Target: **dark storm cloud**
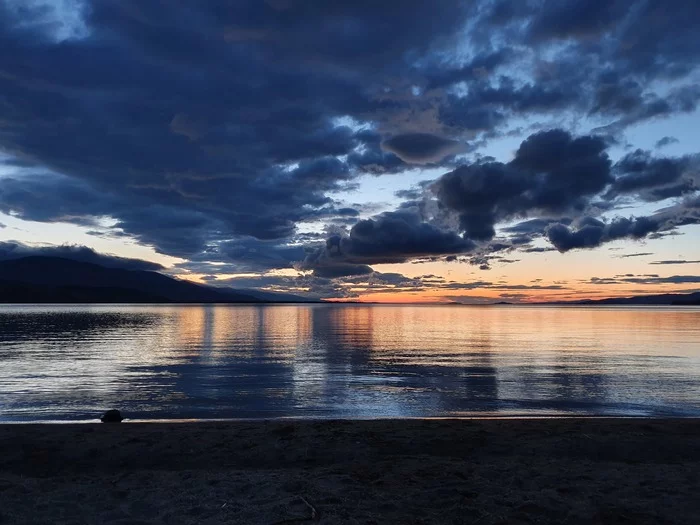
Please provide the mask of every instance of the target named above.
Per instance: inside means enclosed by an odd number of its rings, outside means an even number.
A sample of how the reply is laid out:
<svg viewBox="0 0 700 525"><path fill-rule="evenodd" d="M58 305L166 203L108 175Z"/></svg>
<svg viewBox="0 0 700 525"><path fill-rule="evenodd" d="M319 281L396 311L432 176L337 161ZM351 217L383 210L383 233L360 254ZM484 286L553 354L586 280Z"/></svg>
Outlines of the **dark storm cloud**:
<svg viewBox="0 0 700 525"><path fill-rule="evenodd" d="M694 111L700 100L700 90L689 75L700 62L700 56L694 43L698 5L691 0L668 3L659 0L634 2L585 0L542 1L523 3L495 2L475 28L471 39L492 44L494 35L498 35L514 49L531 49L534 56L529 66L529 76L509 77L507 68L486 76L488 81L469 80L468 93L453 100L463 109L456 113L466 117L459 123L476 122L468 129L480 129L483 125L500 126L511 116L571 111L590 115L602 121L601 130L618 133L626 127L641 121ZM655 80L670 80L674 83L662 93L653 92L650 84ZM521 65L528 60L528 53L521 53L517 60ZM446 104L446 117L454 113Z"/></svg>
<svg viewBox="0 0 700 525"><path fill-rule="evenodd" d="M532 248L527 248L523 250L526 253L541 253L553 251L557 251L556 250L555 248L545 247L530 247Z"/></svg>
<svg viewBox="0 0 700 525"><path fill-rule="evenodd" d="M561 224L556 224L547 228L547 236L550 242L562 253L572 249L595 248L606 242L627 238L640 239L660 228L660 223L651 217L627 218L617 218L609 223L590 217L584 217L571 228Z"/></svg>
<svg viewBox="0 0 700 525"><path fill-rule="evenodd" d="M537 10L518 12L521 20L528 21L527 34L530 41L540 44L555 40L564 40L577 47L580 54L591 53L606 61L614 64L623 72L635 73L648 77L658 75L672 78L690 71L699 61L695 40L697 27L696 21L700 15L700 6L693 0L679 0L672 2L661 0L651 0L632 2L617 0L609 2L600 2L596 0L542 0L535 3Z"/></svg>
<svg viewBox="0 0 700 525"><path fill-rule="evenodd" d="M87 2L84 11L86 34L57 43L51 28L39 23L42 13L29 9L18 12L3 4L0 25L0 85L4 125L0 148L12 157L62 174L51 180L58 191L43 197L44 207L16 196L5 208L22 208L22 217L56 221L56 207L65 221L77 222L91 216L113 216L125 231L169 254L194 253L213 239L250 235L266 240L292 236L297 223L335 214L328 194L349 187L357 172L388 173L405 164L394 155L380 150L381 134L370 131L363 135L335 122L338 117L349 116L372 123L376 115L403 110L407 105L378 96L386 82L411 70L409 56L417 59L447 46L466 18L464 7L453 3L437 6L421 1L375 3L345 2L266 3L257 1L230 3L215 1L193 7L147 0L115 3ZM124 200L134 207L155 205L180 217L201 217L202 228L187 220L187 231L179 230L179 221L153 220L145 214L125 214ZM65 200L64 194L77 188L111 198ZM189 248L175 248L174 238L196 237ZM42 190L36 178L22 182L30 193ZM384 75L376 76L377 65L381 64ZM336 157L348 155L347 165Z"/></svg>
<svg viewBox="0 0 700 525"><path fill-rule="evenodd" d="M505 48L495 51L486 51L476 56L466 63L456 67L448 68L434 66L434 69L427 68L425 72L427 86L427 90L445 87L461 82L469 82L481 79L494 73L498 68L507 64L516 58L516 54L510 49Z"/></svg>
<svg viewBox="0 0 700 525"><path fill-rule="evenodd" d="M68 220L74 216L85 218L99 216L112 211L115 203L109 195L101 194L93 189L90 185L67 177L42 174L24 174L19 177L8 177L0 178L0 211L7 214L13 213L21 218L43 222L59 221L63 219Z"/></svg>
<svg viewBox="0 0 700 525"><path fill-rule="evenodd" d="M575 138L563 130L552 130L532 135L521 144L513 160L509 163L491 162L464 165L438 179L432 187L441 206L458 214L461 228L469 238L476 240L489 240L494 237L496 222L538 214L556 217L584 210L590 198L600 192L613 180L610 169L611 163L605 151L607 145L601 138L589 136Z"/></svg>
<svg viewBox="0 0 700 525"><path fill-rule="evenodd" d="M654 265L669 265L692 264L700 264L700 260L663 260L659 261L653 261L648 264Z"/></svg>
<svg viewBox="0 0 700 525"><path fill-rule="evenodd" d="M82 262L86 262L101 265L106 267L133 270L157 271L163 269L162 265L148 261L126 258L113 255L97 253L93 249L83 246L73 245L51 246L29 246L16 241L0 242L0 260L11 260L31 256L58 257Z"/></svg>
<svg viewBox="0 0 700 525"><path fill-rule="evenodd" d="M579 38L590 38L595 37L613 28L616 22L626 13L627 2L618 1L600 2L596 0L570 1L562 1L546 0L541 2L541 9L537 16L531 21L529 29L530 36L535 40Z"/></svg>
<svg viewBox="0 0 700 525"><path fill-rule="evenodd" d="M679 141L677 138L669 136L665 136L658 140L655 144L656 149L662 148L675 143L678 143Z"/></svg>
<svg viewBox="0 0 700 525"><path fill-rule="evenodd" d="M700 57L697 52L696 42L697 20L700 15L700 4L692 0L677 0L673 2L666 2L662 0L650 0L640 3L638 9L634 10L631 18L620 32L615 53L629 68L648 77L653 74L663 75L671 78L689 71L700 63Z"/></svg>
<svg viewBox="0 0 700 525"><path fill-rule="evenodd" d="M205 249L210 239L220 234L222 226L220 221L215 220L203 212L172 206L153 205L148 207L133 207L126 203L122 203L123 208L118 215L119 219L114 227L129 233L143 243L154 246L158 252L181 257L188 257Z"/></svg>
<svg viewBox="0 0 700 525"><path fill-rule="evenodd" d="M679 226L700 224L700 196L693 196L661 210L649 216L633 217L628 218L618 217L607 223L592 217L583 217L570 226L555 224L547 228L547 236L551 243L562 253L572 249L589 248L595 248L606 242L622 239L641 239L654 234L672 232Z"/></svg>
<svg viewBox="0 0 700 525"><path fill-rule="evenodd" d="M431 187L441 209L458 216L460 228L467 238L482 242L474 263L483 266L489 266L489 254L504 248L511 249L521 245L523 250L528 250L532 241L543 234L561 252L576 248L593 248L610 241L624 238L641 239L651 234L671 231L681 225L700 223L700 207L696 196L700 170L697 155L675 158L655 157L641 149L629 154L613 165L607 154L608 142L599 136L574 137L562 130L550 130L532 135L522 143L509 163L489 161L463 165L439 178ZM658 201L672 197L687 197L683 201L647 217L628 218L618 217L607 223L594 217L613 210L618 199L634 195L648 201ZM505 221L533 217L501 230L509 237L503 243L482 244L495 237L497 224Z"/></svg>
<svg viewBox="0 0 700 525"><path fill-rule="evenodd" d="M422 221L418 215L409 211L385 213L373 219L362 220L352 228L348 237L340 239L339 251L342 256L357 260L365 260L369 263L388 262L402 262L411 257L448 253L460 253L472 249L473 244L452 232L442 230ZM330 250L334 249L331 243Z"/></svg>
<svg viewBox="0 0 700 525"><path fill-rule="evenodd" d="M423 194L424 190L420 189L411 189L407 190L398 190L393 194L397 197L401 199L405 199L409 200L414 201L418 200Z"/></svg>
<svg viewBox="0 0 700 525"><path fill-rule="evenodd" d="M654 255L654 253L650 252L642 252L638 253L636 253L624 254L617 257L621 258L631 258L647 256Z"/></svg>
<svg viewBox="0 0 700 525"><path fill-rule="evenodd" d="M418 201L424 197L426 193L428 187L432 184L433 180L425 180L418 183L410 189L397 190L394 194L398 198L410 201Z"/></svg>
<svg viewBox="0 0 700 525"><path fill-rule="evenodd" d="M700 276L688 275L678 275L666 277L661 277L657 275L637 275L630 274L623 276L616 276L612 278L601 278L595 277L591 278L589 282L593 284L637 284L652 285L675 284L695 284L700 283Z"/></svg>
<svg viewBox="0 0 700 525"><path fill-rule="evenodd" d="M261 241L254 238L243 238L235 241L226 242L219 245L219 252L225 256L224 260L229 260L235 265L238 271L261 271L273 269L291 268L294 262L302 260L305 256L305 249L299 245L292 246L282 244L272 241Z"/></svg>
<svg viewBox="0 0 700 525"><path fill-rule="evenodd" d="M664 96L659 96L655 93L644 91L640 85L633 80L621 85L618 80L611 84L604 83L598 86L593 108L588 113L593 115L597 113L603 116L617 116L618 118L610 123L597 129L596 131L618 132L633 124L648 120L668 117L674 114L690 113L696 110L700 101L700 88L695 85L686 85L672 90Z"/></svg>
<svg viewBox="0 0 700 525"><path fill-rule="evenodd" d="M627 155L617 162L614 169L618 175L608 192L606 198L614 197L624 193L628 194L633 193L646 201L657 201L672 197L677 197L697 191L700 187L700 159L697 155L674 158L655 158L647 151L637 150Z"/></svg>
<svg viewBox="0 0 700 525"><path fill-rule="evenodd" d="M332 279L333 278L372 274L373 271L371 267L367 265L344 263L339 263L337 264L324 266L320 266L314 269L313 274L314 276Z"/></svg>
<svg viewBox="0 0 700 525"><path fill-rule="evenodd" d="M530 219L502 229L505 233L524 234L544 234L546 227L555 222L563 222L561 221L555 221L543 219Z"/></svg>
<svg viewBox="0 0 700 525"><path fill-rule="evenodd" d="M185 260L174 265L170 272L177 274L193 273L198 274L246 274L283 269L291 269L306 257L308 253L323 243L325 236L320 234L314 236L304 235L297 236L294 243L276 240L263 240L252 237L240 237L234 240L226 240L211 244L202 251Z"/></svg>
<svg viewBox="0 0 700 525"><path fill-rule="evenodd" d="M395 154L403 160L416 163L424 163L432 161L439 161L446 156L459 151L462 145L456 141L426 133L412 133L393 136L382 143L383 148Z"/></svg>
<svg viewBox="0 0 700 525"><path fill-rule="evenodd" d="M311 270L331 273L339 266L343 272L349 272L347 264L356 265L360 273L364 273L364 265L405 262L410 259L433 255L451 254L467 252L474 248L474 244L453 232L444 230L425 222L416 210L407 209L399 211L384 213L372 219L361 220L351 228L348 236L333 236L328 239L325 246L310 253L297 268L301 270Z"/></svg>
<svg viewBox="0 0 700 525"><path fill-rule="evenodd" d="M644 96L644 91L640 83L634 80L622 80L616 72L607 72L600 75L598 84L594 95L593 106L590 111L591 114L616 115L636 112L645 105Z"/></svg>
<svg viewBox="0 0 700 525"><path fill-rule="evenodd" d="M567 217L562 217L558 219L532 219L520 222L508 227L502 228L499 230L507 236L501 244L508 251L516 249L525 253L538 253L552 250L552 248L544 247L533 247L532 243L536 240L545 236L547 228L553 224L562 224L569 225L572 221ZM496 251L492 248L498 247L500 244L491 242L486 251Z"/></svg>
<svg viewBox="0 0 700 525"><path fill-rule="evenodd" d="M337 208L324 192L339 188L339 182L348 177L347 166L338 160L323 158L301 163L294 170L278 170L268 173L267 179L241 184L241 194L232 189L225 206L213 213L195 206L180 206L172 197L174 191L155 187L142 187L133 191L105 188L101 191L83 181L67 177L47 174L5 178L0 181L0 211L7 213L13 212L20 218L38 221L59 221L92 224L92 218L106 215L118 218L115 226L144 243L153 245L158 251L172 255L189 257L203 250L208 243L247 233L262 239L275 239L293 235L297 221L311 221L329 219L336 217L356 217L359 211L349 208ZM194 203L205 200L204 195L192 195ZM202 180L200 185L219 184L223 182Z"/></svg>
<svg viewBox="0 0 700 525"><path fill-rule="evenodd" d="M348 155L347 159L347 163L361 173L369 173L374 175L378 175L394 173L407 169L408 165L403 160L393 153L385 151L381 146L382 140L381 134L374 130L361 130L356 133L355 137L359 144L358 148Z"/></svg>
<svg viewBox="0 0 700 525"><path fill-rule="evenodd" d="M469 135L484 133L484 137L497 136L497 131L501 128L513 117L524 117L562 111L581 104L580 94L573 85L565 85L565 80L559 79L555 82L549 82L547 78L540 83L529 82L522 85L506 75L501 75L495 85L487 79L473 82L467 94L463 95L448 94L439 104L438 115L441 122L447 129L464 131Z"/></svg>

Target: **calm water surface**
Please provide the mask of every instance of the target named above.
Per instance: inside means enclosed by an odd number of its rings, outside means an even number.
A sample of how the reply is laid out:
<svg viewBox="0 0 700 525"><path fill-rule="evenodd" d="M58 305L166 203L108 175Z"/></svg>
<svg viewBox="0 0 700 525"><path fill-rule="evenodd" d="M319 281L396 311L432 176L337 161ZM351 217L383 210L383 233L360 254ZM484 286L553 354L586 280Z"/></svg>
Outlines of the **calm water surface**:
<svg viewBox="0 0 700 525"><path fill-rule="evenodd" d="M610 415L641 416L700 416L700 308L591 308L319 305L238 306L99 306L0 306L0 421L95 419L107 408L116 407L131 419L318 417L364 418L371 417Z"/></svg>

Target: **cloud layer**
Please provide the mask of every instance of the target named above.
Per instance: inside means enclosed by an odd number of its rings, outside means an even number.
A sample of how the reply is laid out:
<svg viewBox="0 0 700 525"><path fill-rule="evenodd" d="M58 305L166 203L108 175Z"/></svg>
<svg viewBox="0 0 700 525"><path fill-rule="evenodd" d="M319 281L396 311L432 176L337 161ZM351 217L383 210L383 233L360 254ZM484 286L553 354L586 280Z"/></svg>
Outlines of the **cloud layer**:
<svg viewBox="0 0 700 525"><path fill-rule="evenodd" d="M0 12L0 211L33 221L62 221L101 229L108 218L112 234L129 236L166 254L189 260L182 268L211 274L219 267L231 273L296 268L327 280L370 274L372 264L466 256L471 263L487 268L495 253L548 250L532 242L543 238L559 251L597 247L606 242L665 234L700 220L698 155L662 156L678 140L669 136L655 137L656 153L633 148L617 160L613 152L630 126L693 113L699 105L697 33L700 5L694 0L514 2L483 0L477 2L272 0L186 2L66 0L70 17L49 0L31 3L1 2ZM426 166L444 170L426 193L406 190L396 210L373 217L347 199L366 175L387 177ZM491 141L515 135L524 137L511 160L484 158L476 154ZM662 209L643 216L620 216L619 208L630 203L661 203ZM577 121L588 131L573 131L565 123Z"/></svg>
<svg viewBox="0 0 700 525"><path fill-rule="evenodd" d="M110 268L117 268L131 270L158 271L163 269L163 265L143 260L126 258L112 255L98 253L88 247L73 245L47 246L29 246L19 242L0 242L0 261L18 259L32 256L55 257L96 264Z"/></svg>

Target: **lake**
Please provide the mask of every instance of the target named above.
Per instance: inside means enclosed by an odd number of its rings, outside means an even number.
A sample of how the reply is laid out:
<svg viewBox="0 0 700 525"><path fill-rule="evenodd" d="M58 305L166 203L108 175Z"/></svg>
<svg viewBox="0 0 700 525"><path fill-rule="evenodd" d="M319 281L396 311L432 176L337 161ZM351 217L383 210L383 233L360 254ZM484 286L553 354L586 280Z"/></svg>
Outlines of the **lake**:
<svg viewBox="0 0 700 525"><path fill-rule="evenodd" d="M0 421L92 421L108 408L118 408L130 419L304 418L357 418L539 416L575 415L673 417L700 417L700 309L691 307L595 307L320 305L219 306L141 305L0 306Z"/></svg>

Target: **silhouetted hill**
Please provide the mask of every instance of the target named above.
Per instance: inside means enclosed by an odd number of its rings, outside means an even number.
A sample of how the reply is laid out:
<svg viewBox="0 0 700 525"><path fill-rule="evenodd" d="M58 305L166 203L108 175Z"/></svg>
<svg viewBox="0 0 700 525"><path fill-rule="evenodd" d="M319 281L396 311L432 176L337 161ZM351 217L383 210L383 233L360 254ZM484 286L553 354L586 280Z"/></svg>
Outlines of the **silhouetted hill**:
<svg viewBox="0 0 700 525"><path fill-rule="evenodd" d="M177 279L155 272L149 271L108 268L95 264L54 257L32 256L0 262L0 303L17 302L21 303L34 302L150 302L195 303L257 303L263 301L253 296L230 290L217 289Z"/></svg>
<svg viewBox="0 0 700 525"><path fill-rule="evenodd" d="M663 294L627 297L623 298L612 298L597 300L588 300L546 303L546 304L561 305L700 305L700 292L686 294Z"/></svg>
<svg viewBox="0 0 700 525"><path fill-rule="evenodd" d="M0 279L0 303L163 303L172 302L163 297L152 295L135 290L110 287L96 287L62 286L56 287L4 281Z"/></svg>

